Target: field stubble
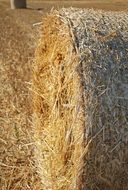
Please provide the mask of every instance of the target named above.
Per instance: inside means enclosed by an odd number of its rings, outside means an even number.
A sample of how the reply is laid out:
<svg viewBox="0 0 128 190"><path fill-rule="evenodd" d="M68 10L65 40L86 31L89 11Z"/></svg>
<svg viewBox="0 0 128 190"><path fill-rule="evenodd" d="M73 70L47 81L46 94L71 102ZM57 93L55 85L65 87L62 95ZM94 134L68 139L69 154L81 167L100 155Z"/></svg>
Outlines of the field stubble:
<svg viewBox="0 0 128 190"><path fill-rule="evenodd" d="M31 26L32 26L31 21L35 19L31 15L31 11L26 12L25 10L21 11L16 11L12 12L11 10L5 8L0 11L0 28L1 26L0 35L0 89L1 87L0 94L0 148L0 182L1 190L18 190L22 189L27 190L27 189L40 190L40 183L38 178L34 167L33 154L32 126L31 117L31 103L30 94L28 90L28 81L30 81L30 74L32 70L32 58L34 54L35 41L34 32ZM24 16L21 20L21 15L22 13ZM34 16L37 18L38 14ZM27 13L27 19L25 19ZM25 21L22 23L22 19Z"/></svg>

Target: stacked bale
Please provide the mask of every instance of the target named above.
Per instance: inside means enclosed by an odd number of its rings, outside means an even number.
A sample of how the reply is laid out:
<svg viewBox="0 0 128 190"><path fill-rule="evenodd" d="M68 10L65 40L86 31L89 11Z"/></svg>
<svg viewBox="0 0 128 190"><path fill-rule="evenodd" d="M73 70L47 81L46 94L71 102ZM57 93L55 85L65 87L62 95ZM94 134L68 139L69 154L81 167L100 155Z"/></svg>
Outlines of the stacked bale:
<svg viewBox="0 0 128 190"><path fill-rule="evenodd" d="M36 53L33 77L34 105L34 124L35 142L36 146L35 151L36 162L42 182L43 190L123 190L128 189L128 151L127 147L128 143L128 24L128 15L124 12L119 13L77 9L63 9L51 13L44 19L42 33Z"/></svg>

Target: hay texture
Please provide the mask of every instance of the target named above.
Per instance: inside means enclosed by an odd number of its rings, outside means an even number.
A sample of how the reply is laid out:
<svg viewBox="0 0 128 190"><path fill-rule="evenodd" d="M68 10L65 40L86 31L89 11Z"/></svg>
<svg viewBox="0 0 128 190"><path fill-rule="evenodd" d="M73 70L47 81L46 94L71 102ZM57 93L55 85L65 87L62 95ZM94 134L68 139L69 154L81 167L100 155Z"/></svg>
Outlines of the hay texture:
<svg viewBox="0 0 128 190"><path fill-rule="evenodd" d="M34 105L34 123L35 155L37 168L42 181L42 186L43 190L124 190L128 189L128 17L127 13L122 12L118 13L69 8L51 12L43 21L43 27L41 31L42 35L35 56L35 63L33 77L33 89L34 93L33 97Z"/></svg>

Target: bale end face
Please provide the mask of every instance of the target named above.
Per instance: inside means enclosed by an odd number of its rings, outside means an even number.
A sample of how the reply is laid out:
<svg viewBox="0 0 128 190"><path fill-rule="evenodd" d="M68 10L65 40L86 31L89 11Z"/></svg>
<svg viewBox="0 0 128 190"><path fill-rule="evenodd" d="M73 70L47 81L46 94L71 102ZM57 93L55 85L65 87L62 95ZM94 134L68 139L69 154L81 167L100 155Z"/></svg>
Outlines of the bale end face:
<svg viewBox="0 0 128 190"><path fill-rule="evenodd" d="M43 29L43 34L36 52L36 56L34 72L34 78L33 82L34 86L34 103L35 121L36 161L40 177L43 185L43 189L62 190L69 190L73 188L77 188L80 179L79 174L80 169L82 161L81 156L83 152L82 148L83 136L83 114L81 96L81 86L79 81L79 77L76 71L77 70L78 58L75 53L74 46L73 48L72 40L70 36L69 29L58 17L52 14L44 20Z"/></svg>

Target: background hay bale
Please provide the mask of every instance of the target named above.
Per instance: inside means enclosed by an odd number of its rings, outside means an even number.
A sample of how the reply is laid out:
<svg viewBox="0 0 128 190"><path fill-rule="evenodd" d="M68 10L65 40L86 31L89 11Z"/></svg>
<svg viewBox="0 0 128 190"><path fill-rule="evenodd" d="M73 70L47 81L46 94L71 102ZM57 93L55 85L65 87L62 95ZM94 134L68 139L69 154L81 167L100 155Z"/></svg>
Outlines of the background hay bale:
<svg viewBox="0 0 128 190"><path fill-rule="evenodd" d="M128 25L128 17L127 13L121 12L119 13L77 9L62 9L58 12L53 12L45 18L43 26L42 36L37 49L35 59L35 64L33 77L34 105L34 119L35 127L34 129L36 146L35 151L36 162L43 186L43 189L54 190L69 190L76 189L80 190L84 189L89 190L109 189L114 190L126 190L128 186L128 152L127 148L128 142Z"/></svg>

